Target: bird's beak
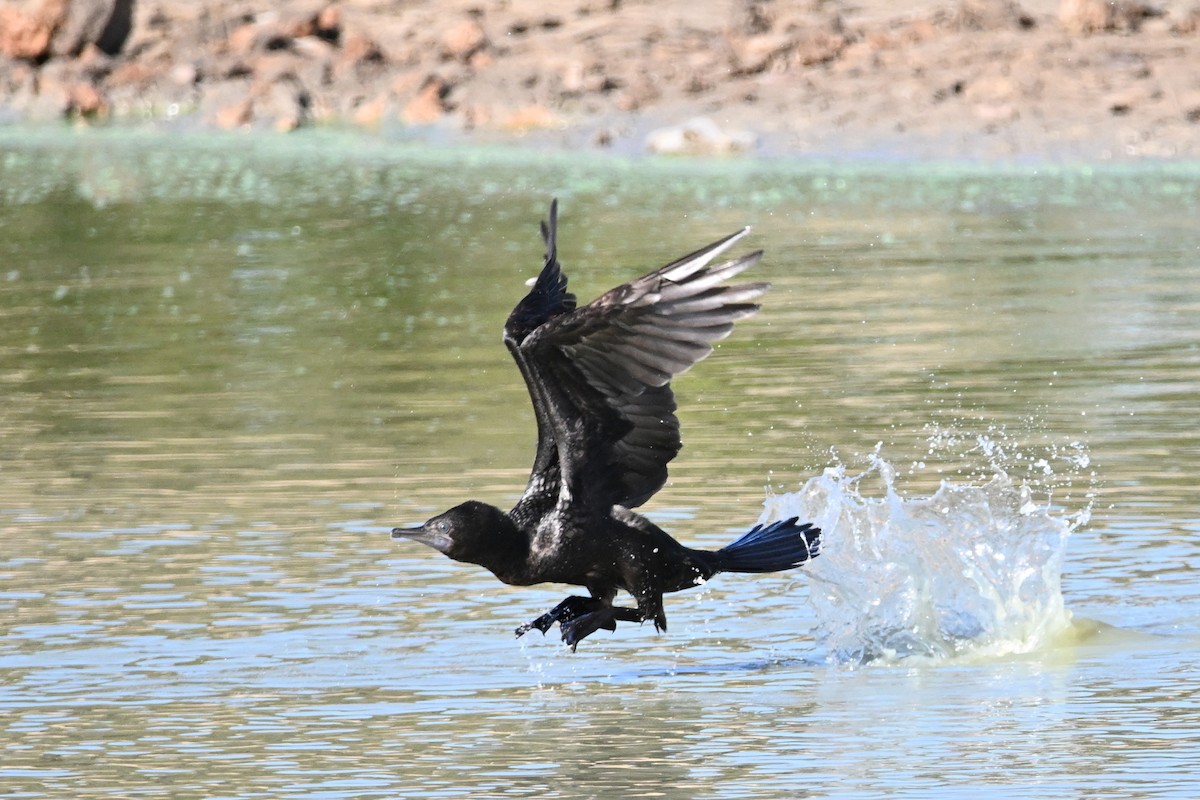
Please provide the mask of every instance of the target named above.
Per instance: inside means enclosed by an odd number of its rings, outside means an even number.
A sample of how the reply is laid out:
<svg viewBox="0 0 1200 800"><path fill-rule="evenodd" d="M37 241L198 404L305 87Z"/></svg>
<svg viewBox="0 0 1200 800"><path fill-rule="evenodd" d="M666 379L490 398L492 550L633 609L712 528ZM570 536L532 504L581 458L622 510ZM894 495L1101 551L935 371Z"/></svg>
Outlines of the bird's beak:
<svg viewBox="0 0 1200 800"><path fill-rule="evenodd" d="M424 526L409 528L394 528L391 532L391 539L409 539L422 543L443 553L447 552L451 545L451 539L443 534L437 534L430 531Z"/></svg>
<svg viewBox="0 0 1200 800"><path fill-rule="evenodd" d="M395 539L410 538L416 539L425 532L423 525L412 528L408 528L396 527L391 530L391 538Z"/></svg>

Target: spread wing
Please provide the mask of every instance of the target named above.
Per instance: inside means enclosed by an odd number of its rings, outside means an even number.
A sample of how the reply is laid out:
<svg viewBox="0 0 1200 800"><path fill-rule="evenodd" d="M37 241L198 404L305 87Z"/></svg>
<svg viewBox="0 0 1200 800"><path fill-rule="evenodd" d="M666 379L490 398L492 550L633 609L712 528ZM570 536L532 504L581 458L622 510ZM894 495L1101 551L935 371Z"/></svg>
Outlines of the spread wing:
<svg viewBox="0 0 1200 800"><path fill-rule="evenodd" d="M582 308L568 307L565 279L553 255L556 219L553 205L548 230L544 225L548 249L547 262L532 291L515 309L505 329L505 339L528 385L538 420L539 442L533 473L517 509L545 511L561 498L607 511L614 503L634 508L649 499L666 481L668 464L681 447L675 401L668 382L712 352L712 343L728 335L736 321L754 313L760 307L752 302L768 288L764 282L731 286L724 282L759 262L761 251L713 266L709 263L749 231L745 229L609 292Z"/></svg>

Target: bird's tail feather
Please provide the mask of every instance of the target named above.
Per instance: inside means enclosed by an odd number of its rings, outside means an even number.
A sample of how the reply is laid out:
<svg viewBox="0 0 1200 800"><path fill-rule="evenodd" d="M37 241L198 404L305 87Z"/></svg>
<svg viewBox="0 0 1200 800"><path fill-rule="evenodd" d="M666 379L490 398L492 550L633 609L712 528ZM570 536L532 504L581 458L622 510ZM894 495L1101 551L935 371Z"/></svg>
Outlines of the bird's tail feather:
<svg viewBox="0 0 1200 800"><path fill-rule="evenodd" d="M798 566L819 554L821 530L810 523L797 525L798 518L792 518L756 526L734 542L715 552L719 570L725 572L758 573L781 571Z"/></svg>

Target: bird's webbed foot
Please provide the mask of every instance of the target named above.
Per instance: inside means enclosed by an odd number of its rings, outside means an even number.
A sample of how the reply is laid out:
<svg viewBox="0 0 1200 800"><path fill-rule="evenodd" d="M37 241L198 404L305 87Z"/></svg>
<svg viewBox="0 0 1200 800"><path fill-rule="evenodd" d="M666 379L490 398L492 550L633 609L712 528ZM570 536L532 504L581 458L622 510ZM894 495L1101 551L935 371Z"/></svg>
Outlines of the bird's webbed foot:
<svg viewBox="0 0 1200 800"><path fill-rule="evenodd" d="M602 604L600 600L591 597L573 596L568 596L551 610L533 620L518 627L515 632L518 638L533 629L537 629L544 634L557 622L568 621L593 611Z"/></svg>
<svg viewBox="0 0 1200 800"><path fill-rule="evenodd" d="M535 619L517 628L515 632L518 637L535 628L544 634L556 623L560 624L563 641L574 651L578 642L595 631L602 629L614 631L618 620L641 622L644 618L639 610L615 607L604 599L593 597L569 596L549 611Z"/></svg>
<svg viewBox="0 0 1200 800"><path fill-rule="evenodd" d="M635 609L622 608L604 604L601 608L581 615L573 619L560 622L560 629L563 642L574 652L578 642L600 629L615 631L617 620L639 622L644 620L642 613Z"/></svg>

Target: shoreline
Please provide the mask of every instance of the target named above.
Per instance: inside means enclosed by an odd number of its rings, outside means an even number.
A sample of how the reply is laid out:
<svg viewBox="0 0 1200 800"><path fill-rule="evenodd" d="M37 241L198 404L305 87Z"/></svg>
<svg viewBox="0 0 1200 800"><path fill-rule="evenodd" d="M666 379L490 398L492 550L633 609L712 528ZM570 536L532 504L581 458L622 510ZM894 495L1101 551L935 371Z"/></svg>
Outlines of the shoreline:
<svg viewBox="0 0 1200 800"><path fill-rule="evenodd" d="M179 127L113 122L102 125L23 123L0 126L0 175L29 174L31 154L40 152L78 161L94 171L119 162L139 173L154 171L151 165L133 166L139 154L157 159L201 157L236 164L308 161L336 169L338 165L402 166L468 170L475 167L523 170L533 182L540 173L605 170L615 182L629 170L648 169L663 175L698 176L710 175L736 181L772 173L824 181L905 175L933 179L945 177L997 179L1114 180L1160 175L1173 180L1200 180L1200 158L1090 160L1083 158L982 159L949 154L934 158L872 153L793 153L769 154L758 151L680 156L656 154L643 149L579 148L549 140L499 138L484 140L477 137L454 139L416 134L409 130L367 130L351 125L310 126L282 135L273 131L249 129L221 130L192 125Z"/></svg>
<svg viewBox="0 0 1200 800"><path fill-rule="evenodd" d="M357 130L390 139L639 154L703 155L746 154L761 158L1042 163L1200 160L1200 3L1166 0L1159 6L1098 0L971 0L916 3L899 12L884 1L787 3L776 0L725 1L704 6L676 0L655 3L582 0L567 9L521 0L484 7L463 0L398 4L375 0L303 0L289 5L211 0L28 0L0 3L0 128L58 124L171 131L248 130L260 131Z"/></svg>

